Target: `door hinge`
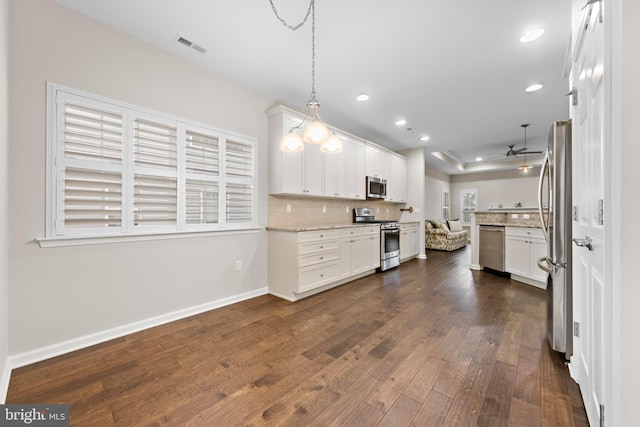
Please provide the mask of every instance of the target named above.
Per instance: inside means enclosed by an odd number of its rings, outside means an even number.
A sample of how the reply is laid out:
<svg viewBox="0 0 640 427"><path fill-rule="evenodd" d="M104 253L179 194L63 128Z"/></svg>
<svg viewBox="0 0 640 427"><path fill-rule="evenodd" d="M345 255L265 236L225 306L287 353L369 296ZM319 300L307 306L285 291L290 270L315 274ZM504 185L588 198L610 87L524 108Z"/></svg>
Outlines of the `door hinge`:
<svg viewBox="0 0 640 427"><path fill-rule="evenodd" d="M604 413L605 409L604 405L601 404L600 407L600 427L604 427L605 426L605 422Z"/></svg>
<svg viewBox="0 0 640 427"><path fill-rule="evenodd" d="M604 225L604 201L603 199L599 199L598 202L598 212L597 221L600 226Z"/></svg>
<svg viewBox="0 0 640 427"><path fill-rule="evenodd" d="M579 337L580 336L579 332L580 328L579 326L579 322L575 321L573 323L573 334L575 337Z"/></svg>
<svg viewBox="0 0 640 427"><path fill-rule="evenodd" d="M578 221L578 206L576 205L574 206L573 207L573 219L574 221Z"/></svg>
<svg viewBox="0 0 640 427"><path fill-rule="evenodd" d="M571 96L572 98L571 102L573 107L578 105L578 92L577 88L573 87L572 87L571 91L565 94L565 96Z"/></svg>

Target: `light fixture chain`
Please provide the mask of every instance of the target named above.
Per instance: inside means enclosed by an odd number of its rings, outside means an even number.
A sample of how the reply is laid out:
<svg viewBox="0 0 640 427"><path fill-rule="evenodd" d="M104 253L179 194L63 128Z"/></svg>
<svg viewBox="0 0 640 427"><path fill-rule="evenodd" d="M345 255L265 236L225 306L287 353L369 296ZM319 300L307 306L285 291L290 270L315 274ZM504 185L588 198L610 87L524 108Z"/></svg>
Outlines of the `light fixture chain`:
<svg viewBox="0 0 640 427"><path fill-rule="evenodd" d="M306 22L312 10L314 4L314 0L310 1L309 7L303 20L297 25L293 26L289 24L279 15L277 10L273 2L273 0L269 0L273 11L278 20L285 26L289 28L290 30L294 31L298 29L303 26Z"/></svg>
<svg viewBox="0 0 640 427"><path fill-rule="evenodd" d="M311 100L316 101L315 78L315 0L310 0L310 7L312 11L312 81Z"/></svg>

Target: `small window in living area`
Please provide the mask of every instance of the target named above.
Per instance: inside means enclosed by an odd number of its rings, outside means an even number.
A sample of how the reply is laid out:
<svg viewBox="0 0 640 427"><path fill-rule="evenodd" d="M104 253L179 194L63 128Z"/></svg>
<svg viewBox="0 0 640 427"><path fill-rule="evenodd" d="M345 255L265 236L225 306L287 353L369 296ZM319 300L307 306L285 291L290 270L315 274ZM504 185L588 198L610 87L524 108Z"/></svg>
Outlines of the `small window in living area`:
<svg viewBox="0 0 640 427"><path fill-rule="evenodd" d="M48 84L47 185L47 238L146 235L179 232L253 229L256 223L256 208L255 139L153 111L55 85Z"/></svg>
<svg viewBox="0 0 640 427"><path fill-rule="evenodd" d="M471 189L467 190L461 190L461 223L464 225L471 225L471 212L476 211L477 207L477 189Z"/></svg>
<svg viewBox="0 0 640 427"><path fill-rule="evenodd" d="M441 197L441 212L442 220L449 220L450 218L450 195L448 190L442 190Z"/></svg>

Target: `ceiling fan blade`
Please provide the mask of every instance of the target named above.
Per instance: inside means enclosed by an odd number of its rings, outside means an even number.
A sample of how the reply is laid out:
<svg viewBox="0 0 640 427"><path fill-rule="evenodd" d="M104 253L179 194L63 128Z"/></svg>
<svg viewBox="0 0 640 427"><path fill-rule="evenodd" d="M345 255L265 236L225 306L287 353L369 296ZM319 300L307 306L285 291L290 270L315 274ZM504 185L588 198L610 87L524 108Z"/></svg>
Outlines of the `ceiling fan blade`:
<svg viewBox="0 0 640 427"><path fill-rule="evenodd" d="M543 154L543 151L524 151L526 152L522 152L521 154Z"/></svg>

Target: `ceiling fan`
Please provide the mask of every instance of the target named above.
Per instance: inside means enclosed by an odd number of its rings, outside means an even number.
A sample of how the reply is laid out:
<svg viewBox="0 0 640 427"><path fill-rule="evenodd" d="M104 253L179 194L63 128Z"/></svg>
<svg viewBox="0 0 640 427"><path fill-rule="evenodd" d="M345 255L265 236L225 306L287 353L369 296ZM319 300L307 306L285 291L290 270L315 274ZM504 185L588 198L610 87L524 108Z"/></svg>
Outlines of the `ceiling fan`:
<svg viewBox="0 0 640 427"><path fill-rule="evenodd" d="M490 153L493 154L498 154L500 155L489 159L490 160L494 160L499 158L504 157L508 158L513 157L517 158L520 155L525 155L526 160L526 155L530 155L541 154L544 152L540 151L528 151L527 148L526 133L526 129L530 124L522 124L521 127L523 127L525 132L524 143L524 147L516 149L514 144L508 145L508 149L506 153Z"/></svg>

